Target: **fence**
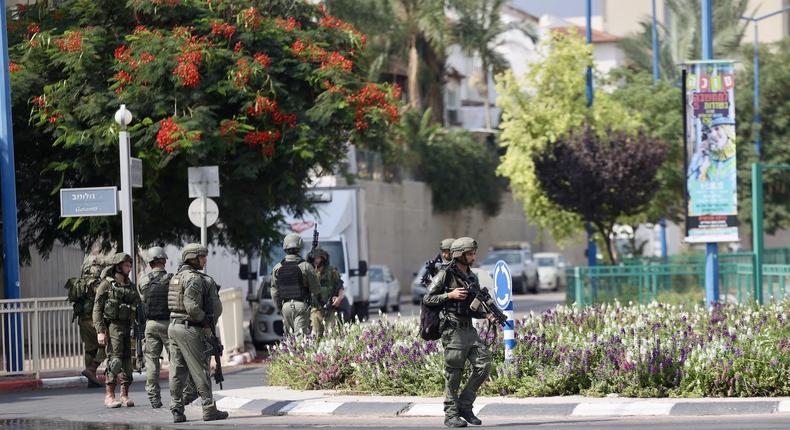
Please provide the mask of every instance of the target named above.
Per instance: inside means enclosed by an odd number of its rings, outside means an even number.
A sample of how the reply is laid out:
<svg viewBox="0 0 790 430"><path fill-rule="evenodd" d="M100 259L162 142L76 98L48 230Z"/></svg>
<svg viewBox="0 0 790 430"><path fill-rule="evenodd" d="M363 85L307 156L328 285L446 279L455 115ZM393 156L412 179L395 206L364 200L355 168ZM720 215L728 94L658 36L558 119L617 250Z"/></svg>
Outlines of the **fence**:
<svg viewBox="0 0 790 430"><path fill-rule="evenodd" d="M634 302L644 304L652 301L667 302L701 302L704 298L704 261L691 258L677 258L668 263L660 263L645 261L640 264L633 262L617 266L576 267L567 270L568 287L566 295L566 303L575 303L580 306L584 306L618 300L622 303ZM719 266L719 285L721 301L725 303L747 303L755 301L752 254L723 254ZM784 300L787 294L786 288L790 274L790 264L763 264L763 297L766 302ZM772 260L780 261L785 255Z"/></svg>
<svg viewBox="0 0 790 430"><path fill-rule="evenodd" d="M72 322L72 306L67 302L65 297L51 297L10 300L0 300L0 376L19 374L35 374L37 378L44 372L73 371L84 368L83 347L76 322ZM219 292L224 311L222 316L218 319L219 335L225 345L223 361L227 362L231 352L242 350L244 346L242 292L238 289L229 289Z"/></svg>

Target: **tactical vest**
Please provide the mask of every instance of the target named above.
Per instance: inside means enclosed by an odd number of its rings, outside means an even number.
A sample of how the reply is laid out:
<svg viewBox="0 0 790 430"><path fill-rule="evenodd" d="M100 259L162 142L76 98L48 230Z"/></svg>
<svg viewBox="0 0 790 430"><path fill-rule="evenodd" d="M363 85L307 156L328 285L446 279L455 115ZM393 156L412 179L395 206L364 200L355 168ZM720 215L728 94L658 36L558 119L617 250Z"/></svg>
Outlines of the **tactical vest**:
<svg viewBox="0 0 790 430"><path fill-rule="evenodd" d="M331 297L337 296L339 288L339 284L341 279L339 274L333 266L327 266L324 271L320 276L320 293L319 295L322 303L326 303Z"/></svg>
<svg viewBox="0 0 790 430"><path fill-rule="evenodd" d="M114 323L129 323L132 319L132 315L138 294L132 283L121 285L114 279L108 279L110 283L110 288L107 294L107 299L104 306L104 319Z"/></svg>
<svg viewBox="0 0 790 430"><path fill-rule="evenodd" d="M445 309L449 312L465 317L469 317L471 314L470 306L473 299L468 294L465 300L448 300L445 305ZM452 270L447 270L447 276L451 277L445 284L445 292L447 293L459 288L466 288L466 285L461 275Z"/></svg>
<svg viewBox="0 0 790 430"><path fill-rule="evenodd" d="M305 300L309 297L309 293L305 287L301 269L299 267L300 261L289 261L283 260L277 274L277 285L279 289L280 297L284 300L298 299Z"/></svg>
<svg viewBox="0 0 790 430"><path fill-rule="evenodd" d="M192 274L188 271L184 271L178 273L171 278L168 287L167 303L169 311L173 313L177 313L186 314L187 312L184 305L184 290L186 286L187 277L185 275Z"/></svg>
<svg viewBox="0 0 790 430"><path fill-rule="evenodd" d="M145 293L144 301L146 312L146 319L151 320L169 320L170 312L168 304L169 288L169 284L173 275L165 272L161 272L148 276L156 276L150 280L149 286Z"/></svg>

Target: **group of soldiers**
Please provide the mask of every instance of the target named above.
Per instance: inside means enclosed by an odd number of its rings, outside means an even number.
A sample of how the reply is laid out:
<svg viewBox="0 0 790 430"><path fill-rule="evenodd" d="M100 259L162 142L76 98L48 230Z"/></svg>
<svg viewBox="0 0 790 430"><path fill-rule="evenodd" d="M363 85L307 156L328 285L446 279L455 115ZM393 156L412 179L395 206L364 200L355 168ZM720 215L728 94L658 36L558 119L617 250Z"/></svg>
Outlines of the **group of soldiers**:
<svg viewBox="0 0 790 430"><path fill-rule="evenodd" d="M192 242L181 250L181 264L175 274L166 273L165 266L167 257L162 247L154 247L145 252L149 271L141 277L137 289L131 280L132 257L124 253L115 253L106 264L97 256L88 256L83 264L80 278L69 280L69 300L73 302L82 340L85 345L85 369L82 373L88 380L91 387L102 386L95 372L106 357L104 405L108 408L133 407L135 403L129 397L129 387L132 382L132 325L144 314L146 389L151 407L162 408L159 379L163 349L168 351L170 366L170 408L175 423L185 422L184 406L200 397L204 421L222 420L228 418L228 413L217 409L212 394L209 358L206 353L216 320L222 314L219 287L212 278L201 271L205 268L208 256L208 248ZM120 399L115 398L115 388L120 382Z"/></svg>
<svg viewBox="0 0 790 430"><path fill-rule="evenodd" d="M326 329L338 325L337 312L340 308L344 298L344 288L342 279L337 269L330 264L329 254L317 245L311 250L306 261L301 256L303 241L299 234L292 233L285 236L283 243L285 258L273 268L271 276L271 296L278 310L282 315L285 334L312 334L318 338L322 337Z"/></svg>

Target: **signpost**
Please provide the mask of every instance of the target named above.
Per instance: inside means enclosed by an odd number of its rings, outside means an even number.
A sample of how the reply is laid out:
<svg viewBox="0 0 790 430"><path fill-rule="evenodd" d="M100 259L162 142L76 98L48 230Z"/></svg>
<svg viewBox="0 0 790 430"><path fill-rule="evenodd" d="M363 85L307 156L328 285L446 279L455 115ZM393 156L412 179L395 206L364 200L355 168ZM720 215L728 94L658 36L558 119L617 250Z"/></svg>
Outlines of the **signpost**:
<svg viewBox="0 0 790 430"><path fill-rule="evenodd" d="M131 186L134 188L143 188L143 173L142 160L138 158L130 158L131 164L130 163L131 171Z"/></svg>
<svg viewBox="0 0 790 430"><path fill-rule="evenodd" d="M507 264L503 260L498 260L495 266L493 275L496 295L495 299L497 305L508 317L506 325L503 332L505 352L505 363L510 364L513 358L513 351L515 347L514 317L512 297L512 280L511 273Z"/></svg>
<svg viewBox="0 0 790 430"><path fill-rule="evenodd" d="M204 166L200 167L188 167L188 185L189 197L197 199L190 206L188 215L193 223L201 228L201 244L207 247L207 227L215 223L218 217L218 208L215 202L208 197L220 197L219 182L219 175L218 166ZM198 219L193 219L193 211ZM213 215L213 220L209 220Z"/></svg>
<svg viewBox="0 0 790 430"><path fill-rule="evenodd" d="M118 212L117 195L117 187L97 187L95 188L62 188L60 191L60 201L61 217L109 216L116 216Z"/></svg>

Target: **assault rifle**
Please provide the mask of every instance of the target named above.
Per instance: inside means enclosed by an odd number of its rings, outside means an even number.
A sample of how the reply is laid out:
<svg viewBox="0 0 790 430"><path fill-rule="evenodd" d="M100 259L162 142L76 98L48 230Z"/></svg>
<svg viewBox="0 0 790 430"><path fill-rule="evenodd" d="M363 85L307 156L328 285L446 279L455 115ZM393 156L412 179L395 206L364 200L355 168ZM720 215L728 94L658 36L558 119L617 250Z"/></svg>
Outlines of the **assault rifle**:
<svg viewBox="0 0 790 430"><path fill-rule="evenodd" d="M442 259L441 252L432 260L427 260L425 263L425 270L421 279L421 284L427 288L430 284L433 277L438 273L437 264L441 263Z"/></svg>
<svg viewBox="0 0 790 430"><path fill-rule="evenodd" d="M485 314L491 314L499 325L503 327L507 324L508 317L497 306L486 287L481 287L479 281L470 279L456 270L458 269L453 265L452 270L454 270L457 276L467 280L467 287L468 295L471 299L470 310L477 312L481 312Z"/></svg>
<svg viewBox="0 0 790 430"><path fill-rule="evenodd" d="M224 348L216 334L215 322L213 316L208 316L207 314L206 318L210 329L211 335L206 338L207 347L206 354L209 356L213 356L215 361L215 368L212 376L215 383L219 384L221 390L223 387L224 378L221 365L221 358Z"/></svg>
<svg viewBox="0 0 790 430"><path fill-rule="evenodd" d="M307 260L312 266L314 262L314 253L317 248L318 248L319 242L319 233L317 229L317 224L316 224L314 229L312 245L310 252L308 253Z"/></svg>
<svg viewBox="0 0 790 430"><path fill-rule="evenodd" d="M143 349L142 342L144 336L146 320L144 308L143 304L138 304L136 310L136 317L133 326L133 336L135 337L136 347L136 364L135 369L138 373L142 373L142 369L144 368Z"/></svg>

